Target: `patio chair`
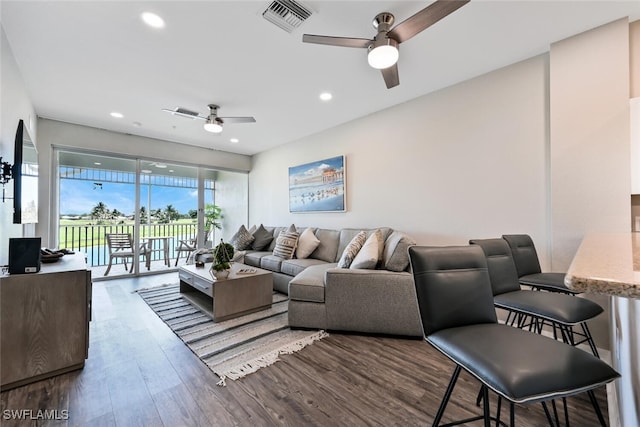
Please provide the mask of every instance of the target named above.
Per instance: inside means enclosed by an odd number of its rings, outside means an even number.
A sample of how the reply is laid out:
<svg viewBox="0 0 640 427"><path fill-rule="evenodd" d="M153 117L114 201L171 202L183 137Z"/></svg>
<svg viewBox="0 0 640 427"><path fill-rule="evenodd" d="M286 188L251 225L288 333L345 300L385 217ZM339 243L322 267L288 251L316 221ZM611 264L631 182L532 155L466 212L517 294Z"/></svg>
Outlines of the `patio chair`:
<svg viewBox="0 0 640 427"><path fill-rule="evenodd" d="M122 259L126 270L130 273L133 271L134 259L133 241L130 233L107 233L106 236L109 254L109 261L107 269L104 274L104 276L109 275L113 260L118 258ZM145 264L148 270L150 270L150 260L151 252L146 243L141 243L140 248L139 255L145 255ZM131 257L131 266L127 268L127 260Z"/></svg>
<svg viewBox="0 0 640 427"><path fill-rule="evenodd" d="M181 239L176 249L176 257L175 266L177 266L181 253L185 252L188 258L193 251L195 251L197 244L195 239Z"/></svg>

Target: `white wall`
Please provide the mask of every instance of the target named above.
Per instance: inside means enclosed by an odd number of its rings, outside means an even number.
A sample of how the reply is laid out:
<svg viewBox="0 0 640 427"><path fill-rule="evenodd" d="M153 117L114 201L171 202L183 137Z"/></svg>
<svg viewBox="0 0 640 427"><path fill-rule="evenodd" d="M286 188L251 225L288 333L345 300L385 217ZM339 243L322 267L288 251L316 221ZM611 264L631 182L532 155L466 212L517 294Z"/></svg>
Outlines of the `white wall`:
<svg viewBox="0 0 640 427"><path fill-rule="evenodd" d="M248 176L244 174L221 171L216 174L215 203L221 207L223 217L221 221L222 226L222 230L217 230L215 235L217 239L214 243L214 245L218 243L220 237L228 242L241 225L247 223L248 217Z"/></svg>
<svg viewBox="0 0 640 427"><path fill-rule="evenodd" d="M318 226L327 228L388 226L407 232L425 245L466 244L470 238L494 237L506 233L529 233L540 246L543 263L547 261L548 224L547 195L548 117L547 56L543 55L522 62L303 139L254 156L250 179L250 224ZM342 154L346 155L347 213L294 214L288 213L288 167Z"/></svg>
<svg viewBox="0 0 640 427"><path fill-rule="evenodd" d="M14 164L14 143L17 126L20 119L24 120L34 144L39 148L37 134L36 115L17 64L7 40L4 30L0 25L0 124L0 155L4 161ZM3 204L0 200L0 266L8 263L8 238L13 237L21 237L25 235L34 235L34 225L25 225L25 230L23 234L23 226L12 224L13 214L13 200L6 200ZM5 185L6 196L13 197L13 180Z"/></svg>
<svg viewBox="0 0 640 427"><path fill-rule="evenodd" d="M224 152L132 135L123 134L95 128L39 118L38 123L39 136L40 188L40 219L37 231L49 244L53 245L55 236L48 232L55 226L55 219L49 215L57 209L51 209L49 203L52 198L52 183L53 147L78 148L107 154L123 155L170 162L185 163L202 166L246 172L249 170L251 161L248 156Z"/></svg>

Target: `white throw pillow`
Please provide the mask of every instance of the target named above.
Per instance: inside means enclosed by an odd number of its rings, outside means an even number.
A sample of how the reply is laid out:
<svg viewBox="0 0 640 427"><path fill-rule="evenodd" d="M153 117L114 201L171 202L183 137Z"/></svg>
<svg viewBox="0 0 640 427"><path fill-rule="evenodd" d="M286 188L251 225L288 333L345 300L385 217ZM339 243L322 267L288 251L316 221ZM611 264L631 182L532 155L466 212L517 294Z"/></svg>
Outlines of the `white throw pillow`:
<svg viewBox="0 0 640 427"><path fill-rule="evenodd" d="M380 230L377 230L371 234L355 257L349 268L354 269L375 269L380 259L380 248L382 244L382 234Z"/></svg>
<svg viewBox="0 0 640 427"><path fill-rule="evenodd" d="M297 246L296 251L296 258L301 259L308 258L319 245L320 241L315 235L312 228L308 226L302 233L299 237Z"/></svg>

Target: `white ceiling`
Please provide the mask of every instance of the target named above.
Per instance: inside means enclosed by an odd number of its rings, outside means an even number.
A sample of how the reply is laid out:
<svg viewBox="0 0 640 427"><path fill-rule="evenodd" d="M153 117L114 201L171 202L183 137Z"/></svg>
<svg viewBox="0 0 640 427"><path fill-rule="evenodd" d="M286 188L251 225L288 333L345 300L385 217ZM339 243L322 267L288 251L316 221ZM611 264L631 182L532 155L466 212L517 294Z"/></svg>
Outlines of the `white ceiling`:
<svg viewBox="0 0 640 427"><path fill-rule="evenodd" d="M378 12L389 11L395 15L397 24L428 5L431 1L300 1L315 13L291 34L266 21L261 14L271 1L1 1L0 18L38 116L62 121L249 155L283 144L536 55L548 51L551 43L628 15L631 21L640 18L640 1L497 1L475 0L400 46L400 86L387 90L379 71L368 67L364 50L301 43L302 33L371 38L376 34L370 22ZM255 116L256 124L227 124L220 136L203 131L203 122L177 117L160 111L164 108L183 107L206 115L208 103L220 104L220 116ZM163 17L167 25L162 31L145 26L139 16L143 11L152 11ZM333 92L333 101L323 102L317 98L321 91ZM108 113L119 111L125 118L115 120ZM228 141L234 136L241 140L235 144Z"/></svg>

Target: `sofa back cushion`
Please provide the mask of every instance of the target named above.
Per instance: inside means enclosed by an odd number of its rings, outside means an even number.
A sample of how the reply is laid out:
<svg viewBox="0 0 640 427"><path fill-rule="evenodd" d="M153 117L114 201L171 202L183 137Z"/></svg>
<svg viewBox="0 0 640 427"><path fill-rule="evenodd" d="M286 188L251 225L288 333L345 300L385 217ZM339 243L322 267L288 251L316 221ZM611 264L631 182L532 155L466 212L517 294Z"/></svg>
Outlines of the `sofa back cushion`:
<svg viewBox="0 0 640 427"><path fill-rule="evenodd" d="M409 264L408 247L416 244L415 240L406 234L398 231L393 231L386 240L383 253L382 268L390 271L399 272L404 271L408 268Z"/></svg>
<svg viewBox="0 0 640 427"><path fill-rule="evenodd" d="M336 230L322 229L317 229L315 233L316 237L321 241L318 246L309 257L331 263L337 262L339 241L340 235L340 231Z"/></svg>

